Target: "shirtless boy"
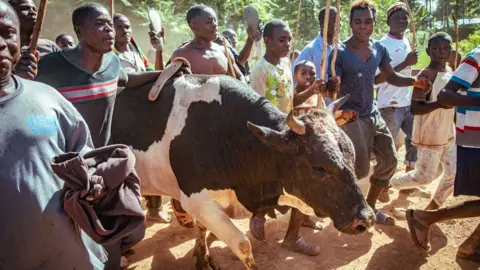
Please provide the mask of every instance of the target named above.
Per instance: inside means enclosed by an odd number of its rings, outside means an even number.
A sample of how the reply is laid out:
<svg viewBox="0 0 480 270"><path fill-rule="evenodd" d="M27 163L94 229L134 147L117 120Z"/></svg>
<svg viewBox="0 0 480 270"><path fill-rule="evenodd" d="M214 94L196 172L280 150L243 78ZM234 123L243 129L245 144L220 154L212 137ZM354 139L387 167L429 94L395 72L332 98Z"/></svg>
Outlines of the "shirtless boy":
<svg viewBox="0 0 480 270"><path fill-rule="evenodd" d="M194 6L188 10L186 20L194 35L194 39L176 50L173 54L171 58L182 57L188 60L191 65L191 70L193 74L220 75L224 75L228 73L229 67L224 48L220 45L214 42L218 36L217 18L215 11L211 8L202 4ZM241 72L235 63L233 54L229 51L226 53L228 53L234 68L236 78L242 80L243 76Z"/></svg>

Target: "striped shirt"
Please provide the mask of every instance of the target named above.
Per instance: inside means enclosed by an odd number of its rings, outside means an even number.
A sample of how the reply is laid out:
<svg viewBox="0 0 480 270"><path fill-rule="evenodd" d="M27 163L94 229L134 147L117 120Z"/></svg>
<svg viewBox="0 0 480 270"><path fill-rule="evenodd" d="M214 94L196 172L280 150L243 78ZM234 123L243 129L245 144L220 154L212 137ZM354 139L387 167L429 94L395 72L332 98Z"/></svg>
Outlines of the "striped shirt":
<svg viewBox="0 0 480 270"><path fill-rule="evenodd" d="M70 60L71 55L69 50L53 53L43 57L39 63L37 80L51 86L61 93L63 97L70 101L83 117L88 124L95 147L99 147L107 145L110 139L112 117L117 91L119 81L126 81L127 76L121 65L119 59L112 51L104 55L102 65L98 71L94 73L90 73Z"/></svg>
<svg viewBox="0 0 480 270"><path fill-rule="evenodd" d="M464 147L475 148L480 148L480 107L457 107L456 111L457 113L456 127L457 135L457 145ZM452 76L451 80L463 86L466 90L461 90L460 94L473 97L480 97L480 78L479 74L480 70L480 46L479 46L467 55Z"/></svg>

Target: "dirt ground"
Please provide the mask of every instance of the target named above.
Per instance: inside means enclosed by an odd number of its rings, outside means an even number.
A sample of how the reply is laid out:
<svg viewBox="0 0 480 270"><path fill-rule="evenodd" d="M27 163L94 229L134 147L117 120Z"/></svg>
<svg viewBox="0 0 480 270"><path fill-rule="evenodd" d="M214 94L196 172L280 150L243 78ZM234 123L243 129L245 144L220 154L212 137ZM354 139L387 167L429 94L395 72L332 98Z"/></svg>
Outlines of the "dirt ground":
<svg viewBox="0 0 480 270"><path fill-rule="evenodd" d="M275 219L266 220L266 242L257 241L248 233L248 219L234 221L238 228L247 233L253 247L253 254L260 269L355 269L480 269L480 265L457 259L456 254L457 246L465 240L480 222L480 218L449 221L440 223L432 228L431 235L431 243L432 249L429 253L416 248L411 240L407 225L404 217L406 208L424 208L430 200L419 196L411 196L399 195L396 190L391 196L391 203L381 204L381 208L387 213L395 217L397 222L396 226L376 225L367 232L358 236L340 235L328 219L321 220L325 228L319 232L306 228L302 228L301 234L305 239L319 244L323 250L319 255L312 257L285 250L280 246L288 225L289 214ZM145 239L134 248L135 254L127 258L130 264L127 269L194 269L195 258L191 256L197 229L185 229L181 227L174 221L170 225L156 224L146 221L147 229ZM221 268L231 270L244 269L243 265L222 242L216 241L210 251L212 256ZM445 205L452 205L464 201L467 197L451 197ZM364 193L368 188L368 181L362 180L360 185ZM427 191L433 193L436 187L436 181L427 187ZM399 173L403 173L403 165L399 162ZM404 152L400 150L400 157L404 156Z"/></svg>

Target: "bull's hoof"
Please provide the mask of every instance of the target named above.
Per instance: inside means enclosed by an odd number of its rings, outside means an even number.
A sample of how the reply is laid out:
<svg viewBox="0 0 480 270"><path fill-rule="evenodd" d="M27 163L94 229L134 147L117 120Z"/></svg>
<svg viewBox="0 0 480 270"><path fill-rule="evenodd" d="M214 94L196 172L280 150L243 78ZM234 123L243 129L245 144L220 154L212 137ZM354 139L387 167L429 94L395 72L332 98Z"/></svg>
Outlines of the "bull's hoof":
<svg viewBox="0 0 480 270"><path fill-rule="evenodd" d="M219 270L220 268L217 263L213 260L213 258L207 255L200 259L197 258L196 267L197 270Z"/></svg>

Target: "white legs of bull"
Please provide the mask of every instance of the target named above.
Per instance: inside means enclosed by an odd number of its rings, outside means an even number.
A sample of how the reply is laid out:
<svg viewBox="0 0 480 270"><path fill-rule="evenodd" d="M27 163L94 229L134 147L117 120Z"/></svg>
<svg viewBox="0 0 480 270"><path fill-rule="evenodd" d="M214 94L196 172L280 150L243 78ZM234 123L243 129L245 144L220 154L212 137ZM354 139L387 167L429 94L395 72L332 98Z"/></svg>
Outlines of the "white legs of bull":
<svg viewBox="0 0 480 270"><path fill-rule="evenodd" d="M216 202L212 200L207 191L205 190L199 193L193 194L189 197L182 193L180 201L183 208L195 218L201 224L213 233L220 240L224 242L239 259L243 262L247 269L257 269L255 261L253 257L251 244L247 236L238 229L232 222L230 218ZM205 243L205 234L200 234L201 241L207 250Z"/></svg>

